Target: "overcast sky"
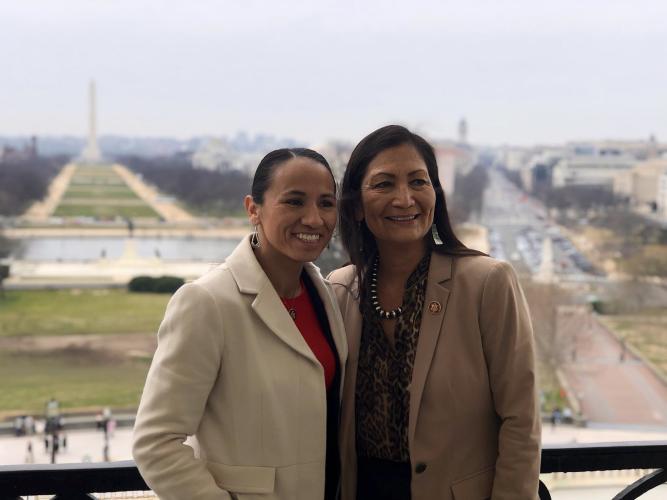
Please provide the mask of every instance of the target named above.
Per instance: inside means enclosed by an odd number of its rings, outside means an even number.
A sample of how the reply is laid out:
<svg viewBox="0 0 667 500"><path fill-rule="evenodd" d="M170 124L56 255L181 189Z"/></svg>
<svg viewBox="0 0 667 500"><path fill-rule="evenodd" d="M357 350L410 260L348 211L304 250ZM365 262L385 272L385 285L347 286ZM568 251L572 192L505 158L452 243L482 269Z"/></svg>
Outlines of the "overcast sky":
<svg viewBox="0 0 667 500"><path fill-rule="evenodd" d="M240 130L290 136L313 144L333 137L355 141L382 124L399 121L432 137L454 137L458 120L466 116L472 143L517 144L599 138L646 138L652 133L667 141L667 0L522 0L400 1L378 0L352 1L154 0L2 0L0 4L0 135L53 134L85 135L88 80L96 79L98 92L98 129L100 134L188 137L201 134L228 135Z"/></svg>

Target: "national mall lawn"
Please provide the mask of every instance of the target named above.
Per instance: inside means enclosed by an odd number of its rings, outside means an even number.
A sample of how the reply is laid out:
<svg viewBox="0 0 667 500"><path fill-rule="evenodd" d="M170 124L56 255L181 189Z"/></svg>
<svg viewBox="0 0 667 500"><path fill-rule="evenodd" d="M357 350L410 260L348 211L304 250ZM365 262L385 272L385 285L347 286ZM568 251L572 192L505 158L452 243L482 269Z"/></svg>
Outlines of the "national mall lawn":
<svg viewBox="0 0 667 500"><path fill-rule="evenodd" d="M154 347L156 334L170 295L149 293L131 293L121 289L67 289L63 290L6 291L0 297L0 417L25 413L42 414L47 399L54 397L59 400L64 411L97 411L105 406L131 409L137 406Z"/></svg>

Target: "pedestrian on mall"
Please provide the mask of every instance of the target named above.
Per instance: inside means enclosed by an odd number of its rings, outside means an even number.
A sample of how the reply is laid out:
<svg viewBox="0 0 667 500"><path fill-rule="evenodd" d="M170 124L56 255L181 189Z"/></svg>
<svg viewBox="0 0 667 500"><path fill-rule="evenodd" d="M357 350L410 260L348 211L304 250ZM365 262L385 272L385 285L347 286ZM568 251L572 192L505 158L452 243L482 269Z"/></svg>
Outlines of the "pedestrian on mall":
<svg viewBox="0 0 667 500"><path fill-rule="evenodd" d="M33 446L32 441L28 441L26 450L25 463L27 464L31 464L35 462L34 457Z"/></svg>

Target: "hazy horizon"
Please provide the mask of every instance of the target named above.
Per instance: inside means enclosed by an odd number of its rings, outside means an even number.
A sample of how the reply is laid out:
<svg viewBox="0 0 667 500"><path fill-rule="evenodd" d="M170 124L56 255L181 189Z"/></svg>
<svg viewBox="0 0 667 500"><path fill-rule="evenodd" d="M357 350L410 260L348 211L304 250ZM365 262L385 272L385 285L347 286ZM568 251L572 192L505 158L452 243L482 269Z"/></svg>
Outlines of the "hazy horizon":
<svg viewBox="0 0 667 500"><path fill-rule="evenodd" d="M29 0L0 5L0 46L4 47L0 131L1 136L85 136L87 125L87 92L90 79L97 81L98 135L185 139L197 136L234 136L239 130L295 139L313 144L332 139L356 141L383 123L403 123L431 137L454 139L459 118L468 119L470 143L494 145L555 144L578 140L667 138L667 2L640 0L632 3L610 0L539 5L527 0L498 2L475 0L463 4L447 1L395 2L310 2L294 0L278 3L251 1L241 3L206 0L191 4L153 0L105 2Z"/></svg>

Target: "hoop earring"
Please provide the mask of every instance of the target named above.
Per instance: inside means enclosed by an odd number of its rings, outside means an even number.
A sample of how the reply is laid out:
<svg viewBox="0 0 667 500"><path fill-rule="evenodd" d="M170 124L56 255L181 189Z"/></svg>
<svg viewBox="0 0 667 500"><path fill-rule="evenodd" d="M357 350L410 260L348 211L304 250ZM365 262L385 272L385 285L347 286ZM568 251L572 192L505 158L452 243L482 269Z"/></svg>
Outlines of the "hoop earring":
<svg viewBox="0 0 667 500"><path fill-rule="evenodd" d="M261 245L260 241L258 236L257 225L254 226L254 231L251 235L250 239L250 243L252 248L255 249L259 248Z"/></svg>

